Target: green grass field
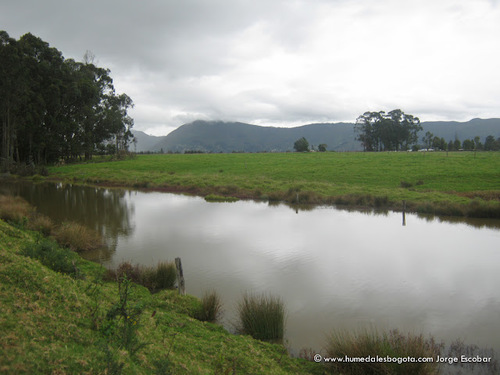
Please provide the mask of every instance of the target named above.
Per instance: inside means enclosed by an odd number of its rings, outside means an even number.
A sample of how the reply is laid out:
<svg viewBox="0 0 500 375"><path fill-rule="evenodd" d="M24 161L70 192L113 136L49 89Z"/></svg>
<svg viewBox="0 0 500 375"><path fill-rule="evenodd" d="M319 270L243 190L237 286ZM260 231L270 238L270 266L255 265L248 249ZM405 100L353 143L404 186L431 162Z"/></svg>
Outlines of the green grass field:
<svg viewBox="0 0 500 375"><path fill-rule="evenodd" d="M330 204L399 209L405 199L409 210L420 212L463 216L500 217L500 153L496 152L419 152L361 153L281 153L241 154L139 155L135 158L116 162L100 162L53 167L49 169L51 178L76 182L187 192L202 195L213 194L236 197L287 201L291 203L297 203Z"/></svg>

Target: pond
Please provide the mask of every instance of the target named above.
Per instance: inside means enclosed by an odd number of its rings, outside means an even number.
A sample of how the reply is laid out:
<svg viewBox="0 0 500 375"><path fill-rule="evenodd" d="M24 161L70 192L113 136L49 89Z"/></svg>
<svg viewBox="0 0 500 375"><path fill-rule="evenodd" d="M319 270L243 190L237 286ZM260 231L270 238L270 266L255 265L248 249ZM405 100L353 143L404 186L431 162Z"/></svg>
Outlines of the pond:
<svg viewBox="0 0 500 375"><path fill-rule="evenodd" d="M449 221L406 214L404 226L401 212L369 213L340 210L331 207L301 208L250 201L230 203L208 203L203 198L155 192L146 192L56 184L17 184L2 187L22 196L55 221L72 220L83 223L103 234L109 246L86 256L112 268L123 261L152 266L162 260L182 259L187 293L201 297L206 290L215 289L222 296L224 307L224 324L230 331L236 321L236 307L245 292L256 293L266 292L283 298L288 312L286 335L287 345L295 355L302 348L321 349L331 329L354 329L374 327L378 330L397 328L402 331L433 336L448 343L460 337L467 343L500 350L500 245L500 221L477 220L469 222L462 220Z"/></svg>

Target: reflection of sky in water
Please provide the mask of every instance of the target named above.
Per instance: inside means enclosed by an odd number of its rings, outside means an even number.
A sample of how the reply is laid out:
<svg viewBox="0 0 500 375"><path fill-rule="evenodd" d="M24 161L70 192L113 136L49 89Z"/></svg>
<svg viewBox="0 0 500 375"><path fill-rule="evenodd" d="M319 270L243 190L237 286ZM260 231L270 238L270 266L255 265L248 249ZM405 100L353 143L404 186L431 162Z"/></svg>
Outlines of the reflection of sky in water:
<svg viewBox="0 0 500 375"><path fill-rule="evenodd" d="M206 203L203 199L167 194L138 192L125 196L136 207L130 223L134 228L132 236L119 238L117 250L113 260L115 264L123 260L153 265L159 260L172 260L178 256L182 257L188 293L200 296L204 290L215 288L224 297L226 318L234 319L234 308L242 293L267 291L283 297L289 309L288 332L290 343L297 349L303 346L321 347L325 332L333 328L349 328L373 324L380 328L398 328L418 333L431 333L448 341L460 337L472 343L499 347L500 337L497 326L500 316L499 266L500 262L500 231L486 228L475 228L462 223L455 224L421 219L413 215L407 215L407 226L402 226L401 214L374 215L323 208L296 213L288 207L251 202L222 203Z"/></svg>

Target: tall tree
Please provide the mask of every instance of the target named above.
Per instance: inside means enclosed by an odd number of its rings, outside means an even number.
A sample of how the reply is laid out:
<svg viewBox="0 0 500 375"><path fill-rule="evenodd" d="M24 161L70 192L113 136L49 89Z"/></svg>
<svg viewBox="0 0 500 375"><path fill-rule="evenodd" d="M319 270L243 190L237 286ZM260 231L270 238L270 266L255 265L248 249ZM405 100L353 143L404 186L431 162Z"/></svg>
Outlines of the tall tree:
<svg viewBox="0 0 500 375"><path fill-rule="evenodd" d="M91 158L96 149L107 143L113 142L116 150L126 148L132 136L130 130L133 125L133 121L126 111L133 106L132 100L125 94L116 95L109 69L100 68L93 64L92 54L86 52L85 59L82 63L64 59L61 52L39 38L29 33L23 36L17 41L9 37L8 32L0 31L0 117L1 121L0 144L0 157L2 161L2 169L8 169L11 163L18 162L41 164L54 162L62 158L71 159L83 155L87 159Z"/></svg>
<svg viewBox="0 0 500 375"><path fill-rule="evenodd" d="M416 143L418 132L422 130L419 118L406 114L397 108L387 114L383 111L377 112L366 112L357 118L355 126L355 131L357 134L357 140L361 142L365 151L380 151L409 149L412 144Z"/></svg>
<svg viewBox="0 0 500 375"><path fill-rule="evenodd" d="M297 140L294 144L294 149L298 152L305 152L309 151L309 143L305 137L301 137L301 138Z"/></svg>

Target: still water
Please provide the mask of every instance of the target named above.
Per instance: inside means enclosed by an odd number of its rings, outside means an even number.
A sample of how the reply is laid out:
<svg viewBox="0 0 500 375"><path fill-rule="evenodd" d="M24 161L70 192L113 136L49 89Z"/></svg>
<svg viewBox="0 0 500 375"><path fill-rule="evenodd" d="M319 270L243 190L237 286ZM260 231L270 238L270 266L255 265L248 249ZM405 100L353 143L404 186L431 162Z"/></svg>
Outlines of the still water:
<svg viewBox="0 0 500 375"><path fill-rule="evenodd" d="M146 265L154 265L161 260L182 259L188 293L201 297L206 290L215 289L221 295L224 305L224 325L231 330L237 304L245 292L268 293L283 297L288 312L286 339L291 350L296 353L303 347L319 350L323 347L327 333L334 329L354 329L374 327L380 330L397 328L404 332L429 334L448 343L460 337L467 343L500 350L500 230L498 221L452 222L406 214L406 226L402 225L402 214L392 212L381 214L343 211L330 207L320 207L307 210L250 201L231 203L207 203L203 198L153 192L145 192L54 184L28 184L9 187L55 221L75 220L94 228L105 236L109 247L88 256L112 268L124 260Z"/></svg>

